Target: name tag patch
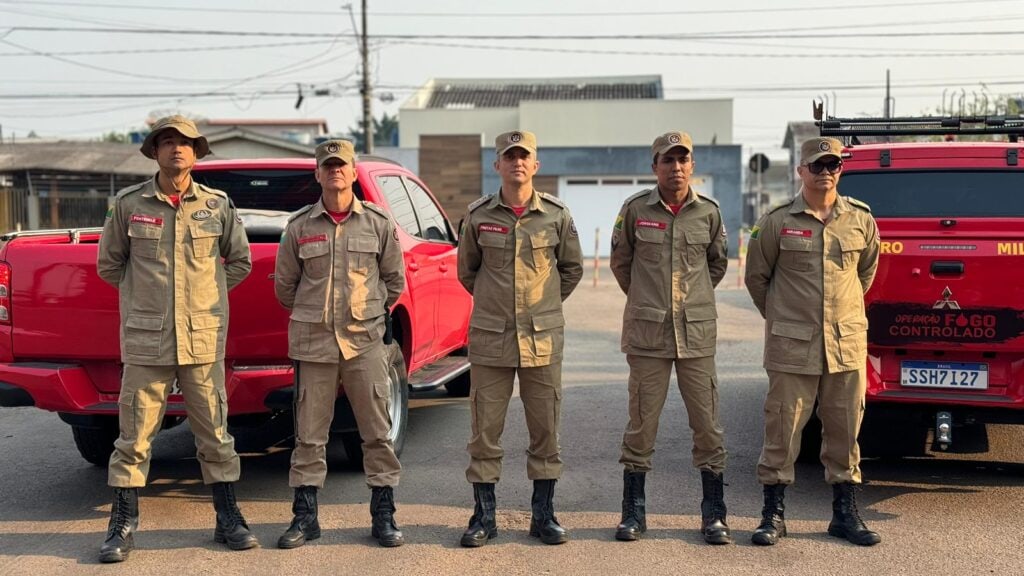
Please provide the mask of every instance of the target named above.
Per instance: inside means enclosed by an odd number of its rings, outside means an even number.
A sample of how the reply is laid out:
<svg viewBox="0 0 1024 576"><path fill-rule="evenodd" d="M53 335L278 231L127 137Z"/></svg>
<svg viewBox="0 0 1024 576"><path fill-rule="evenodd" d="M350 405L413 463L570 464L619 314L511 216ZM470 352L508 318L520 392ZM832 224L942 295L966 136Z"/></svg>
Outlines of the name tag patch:
<svg viewBox="0 0 1024 576"><path fill-rule="evenodd" d="M783 228L780 233L783 236L789 236L807 238L812 238L812 230L807 230L787 228Z"/></svg>
<svg viewBox="0 0 1024 576"><path fill-rule="evenodd" d="M639 219L635 222L637 227L646 228L651 228L663 230L667 229L667 224L663 222L656 221L643 219Z"/></svg>
<svg viewBox="0 0 1024 576"><path fill-rule="evenodd" d="M483 223L479 225L478 230L480 232L490 232L503 234L507 234L509 230L508 227L496 224Z"/></svg>
<svg viewBox="0 0 1024 576"><path fill-rule="evenodd" d="M326 242L328 240L328 236L325 234L321 234L317 235L300 238L297 244L302 245L310 243L322 242Z"/></svg>
<svg viewBox="0 0 1024 576"><path fill-rule="evenodd" d="M162 226L163 224L163 218L151 216L135 214L131 216L130 221L132 223L141 223L153 225Z"/></svg>

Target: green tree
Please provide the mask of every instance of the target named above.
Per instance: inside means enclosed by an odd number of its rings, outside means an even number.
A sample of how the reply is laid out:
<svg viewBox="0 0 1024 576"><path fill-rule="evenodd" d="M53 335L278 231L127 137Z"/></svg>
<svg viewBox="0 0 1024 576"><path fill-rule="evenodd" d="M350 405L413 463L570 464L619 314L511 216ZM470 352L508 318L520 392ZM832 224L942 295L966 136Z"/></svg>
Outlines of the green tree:
<svg viewBox="0 0 1024 576"><path fill-rule="evenodd" d="M372 119L374 136L373 141L375 146L391 146L397 143L399 128L399 124L397 115L390 115L385 112L381 117ZM364 148L365 136L361 122L360 124L354 127L350 128L350 135L358 152Z"/></svg>
<svg viewBox="0 0 1024 576"><path fill-rule="evenodd" d="M112 131L103 134L100 138L100 142L122 143L126 143L130 142L130 137L128 133Z"/></svg>

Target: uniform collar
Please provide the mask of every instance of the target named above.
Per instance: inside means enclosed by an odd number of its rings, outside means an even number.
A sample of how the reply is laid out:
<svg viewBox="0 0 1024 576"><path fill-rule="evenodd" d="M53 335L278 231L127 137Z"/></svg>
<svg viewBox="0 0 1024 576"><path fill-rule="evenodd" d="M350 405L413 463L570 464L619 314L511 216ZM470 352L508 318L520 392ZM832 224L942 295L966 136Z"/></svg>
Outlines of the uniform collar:
<svg viewBox="0 0 1024 576"><path fill-rule="evenodd" d="M323 201L322 195L310 211L309 216L311 218L316 218L328 212ZM351 212L357 214L364 214L364 208L362 203L358 197L353 197L353 202L351 208Z"/></svg>
<svg viewBox="0 0 1024 576"><path fill-rule="evenodd" d="M539 211L543 213L547 213L544 207L539 193L534 188L530 199L527 204L530 211ZM509 207L501 200L501 190L499 189L498 193L494 194L487 206L490 209L494 209L500 206Z"/></svg>
<svg viewBox="0 0 1024 576"><path fill-rule="evenodd" d="M805 200L803 194L803 189L797 194L792 203L789 212L795 214L805 212L812 212ZM842 196L837 194L836 201L832 210L832 219L852 209L848 201Z"/></svg>
<svg viewBox="0 0 1024 576"><path fill-rule="evenodd" d="M659 188L655 186L648 196L646 203L651 206L661 203L661 204L666 205L661 197ZM688 187L688 190L686 198L683 203L684 206L691 203L698 203L703 202L691 187Z"/></svg>
<svg viewBox="0 0 1024 576"><path fill-rule="evenodd" d="M141 196L146 197L156 197L163 201L167 201L168 196L160 189L158 182L159 172L148 182ZM180 196L181 200L196 196L198 185L192 178L189 188L184 194Z"/></svg>

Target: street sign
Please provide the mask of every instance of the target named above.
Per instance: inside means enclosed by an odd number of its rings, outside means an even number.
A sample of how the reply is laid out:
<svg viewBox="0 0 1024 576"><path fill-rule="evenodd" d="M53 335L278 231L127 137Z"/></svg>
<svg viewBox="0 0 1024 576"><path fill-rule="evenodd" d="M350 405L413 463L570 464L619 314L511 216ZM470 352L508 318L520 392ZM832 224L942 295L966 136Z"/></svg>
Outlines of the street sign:
<svg viewBox="0 0 1024 576"><path fill-rule="evenodd" d="M759 174L768 170L770 164L768 157L762 153L757 153L752 155L749 161L748 166L751 171Z"/></svg>

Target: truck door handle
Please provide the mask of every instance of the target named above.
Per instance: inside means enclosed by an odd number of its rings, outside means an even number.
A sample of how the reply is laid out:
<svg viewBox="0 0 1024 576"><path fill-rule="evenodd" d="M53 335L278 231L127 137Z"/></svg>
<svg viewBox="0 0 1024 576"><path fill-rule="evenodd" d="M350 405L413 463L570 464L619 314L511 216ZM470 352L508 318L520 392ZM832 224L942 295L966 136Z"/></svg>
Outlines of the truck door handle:
<svg viewBox="0 0 1024 576"><path fill-rule="evenodd" d="M963 261L933 261L930 269L932 274L937 275L963 275L965 267Z"/></svg>
<svg viewBox="0 0 1024 576"><path fill-rule="evenodd" d="M442 262L439 266L440 271L443 272L447 272L449 268L448 264L444 262Z"/></svg>
<svg viewBox="0 0 1024 576"><path fill-rule="evenodd" d="M415 261L411 261L409 264L409 269L412 271L418 271L420 267L419 263Z"/></svg>

